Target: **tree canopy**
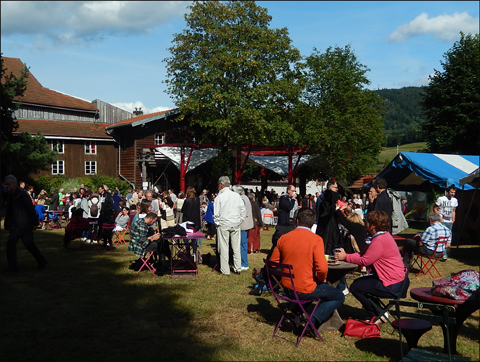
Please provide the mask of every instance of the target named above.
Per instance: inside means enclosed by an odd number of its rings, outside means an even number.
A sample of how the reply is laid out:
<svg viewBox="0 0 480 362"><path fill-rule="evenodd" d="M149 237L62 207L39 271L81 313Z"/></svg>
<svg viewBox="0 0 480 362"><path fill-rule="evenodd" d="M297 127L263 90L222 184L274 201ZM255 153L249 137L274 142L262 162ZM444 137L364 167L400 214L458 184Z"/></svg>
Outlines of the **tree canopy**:
<svg viewBox="0 0 480 362"><path fill-rule="evenodd" d="M26 177L30 171L44 170L52 163L56 160L56 154L50 150L49 145L41 133L33 137L28 132L17 135L13 133L18 130L19 125L14 116L14 111L19 107L21 103L14 101L14 97L21 97L25 92L27 85L27 79L30 74L27 67L21 70L21 77L16 77L13 73L7 74L3 64L3 58L1 58L1 88L0 92L1 118L1 136L2 138L0 146L1 158L1 170L2 178L10 173L15 173L19 176Z"/></svg>
<svg viewBox="0 0 480 362"><path fill-rule="evenodd" d="M381 98L364 87L370 83L366 76L367 67L359 63L349 46L329 48L323 54L315 49L313 54L304 59L292 45L286 28L274 29L269 27L271 19L266 9L258 6L252 1L235 1L229 2L207 1L194 3L189 14L185 15L187 27L182 33L174 35L173 46L169 48L171 56L165 59L167 66L167 90L184 117L188 117L192 125L200 125L204 131L199 142L206 143L213 142L229 148L239 144L249 144L275 146L305 146L309 153L320 155L311 165L325 177L339 177L351 180L373 169L382 138Z"/></svg>
<svg viewBox="0 0 480 362"><path fill-rule="evenodd" d="M261 145L270 145L290 143L293 130L288 118L291 110L300 93L298 62L301 58L299 51L293 47L286 28L280 29L269 29L271 18L265 9L250 1L238 1L223 3L216 1L194 2L191 8L191 12L184 16L188 27L182 33L174 35L173 46L169 49L172 56L166 59L167 67L167 90L182 113L191 116L191 122L199 124L206 130L200 141L232 144L255 143Z"/></svg>
<svg viewBox="0 0 480 362"><path fill-rule="evenodd" d="M328 48L322 53L316 49L305 59L305 87L302 98L303 102L300 119L303 124L303 132L304 142L308 144L310 153L321 155L319 169L324 171L329 170L331 174L349 181L359 177L363 173L374 170L376 157L380 149L382 138L383 121L380 108L383 102L379 96L365 87L370 83L365 74L370 70L359 62L349 46L341 47Z"/></svg>
<svg viewBox="0 0 480 362"><path fill-rule="evenodd" d="M444 59L441 63L443 71L435 70L433 75L431 75L429 85L425 87L421 102L422 107L426 120L422 125L427 137L427 144L431 152L473 155L480 154L480 51L479 34L474 35L461 33L461 38L444 55Z"/></svg>

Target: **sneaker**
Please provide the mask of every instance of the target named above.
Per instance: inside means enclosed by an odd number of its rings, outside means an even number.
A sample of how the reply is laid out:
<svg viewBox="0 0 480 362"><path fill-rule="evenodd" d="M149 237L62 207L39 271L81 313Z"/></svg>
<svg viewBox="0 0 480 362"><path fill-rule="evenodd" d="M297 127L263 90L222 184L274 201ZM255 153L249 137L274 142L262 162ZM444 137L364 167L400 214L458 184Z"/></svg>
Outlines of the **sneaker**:
<svg viewBox="0 0 480 362"><path fill-rule="evenodd" d="M448 256L445 255L444 254L440 260L441 262L445 262L445 261L449 260Z"/></svg>
<svg viewBox="0 0 480 362"><path fill-rule="evenodd" d="M47 228L44 226L40 228L43 230L45 230Z"/></svg>
<svg viewBox="0 0 480 362"><path fill-rule="evenodd" d="M386 312L379 318L381 319L378 319L375 323L375 324L379 324L386 323L388 321L389 317L389 313L387 312Z"/></svg>
<svg viewBox="0 0 480 362"><path fill-rule="evenodd" d="M239 270L244 271L249 270L249 267L241 267L241 269Z"/></svg>

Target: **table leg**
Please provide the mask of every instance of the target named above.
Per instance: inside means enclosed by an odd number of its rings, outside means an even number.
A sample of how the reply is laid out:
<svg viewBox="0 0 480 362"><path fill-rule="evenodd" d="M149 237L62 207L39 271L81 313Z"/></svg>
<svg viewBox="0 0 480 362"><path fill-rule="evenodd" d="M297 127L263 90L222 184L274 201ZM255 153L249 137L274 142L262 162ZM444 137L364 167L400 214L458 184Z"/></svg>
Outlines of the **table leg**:
<svg viewBox="0 0 480 362"><path fill-rule="evenodd" d="M337 331L342 327L344 323L339 314L337 310L335 310L332 314L330 318L328 319L318 328L319 332L326 331Z"/></svg>

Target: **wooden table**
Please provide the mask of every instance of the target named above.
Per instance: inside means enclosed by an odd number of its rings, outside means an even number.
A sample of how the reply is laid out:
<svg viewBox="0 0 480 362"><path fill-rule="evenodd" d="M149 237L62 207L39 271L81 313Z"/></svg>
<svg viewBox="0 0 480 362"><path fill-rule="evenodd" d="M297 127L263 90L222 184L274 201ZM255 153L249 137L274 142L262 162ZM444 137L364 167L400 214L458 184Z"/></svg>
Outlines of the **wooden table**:
<svg viewBox="0 0 480 362"><path fill-rule="evenodd" d="M335 265L331 264L328 265L328 271L326 280L328 284L336 288L341 278L351 271L355 270L359 266L356 264L354 264L343 261L338 261L338 264ZM342 327L344 323L339 314L337 310L335 310L330 318L321 325L318 330L320 331L327 331L338 330Z"/></svg>
<svg viewBox="0 0 480 362"><path fill-rule="evenodd" d="M451 353L456 353L456 343L459 330L467 318L480 307L479 298L479 292L474 293L471 297L465 301L452 299L433 295L431 291L431 287L422 287L420 288L414 288L410 290L410 296L415 300L420 302L441 304L444 305L452 306L454 310L455 324L448 326L448 330L445 325L441 325L444 335L444 352L448 354L448 347L450 344ZM431 308L433 314L441 315L443 311L433 310Z"/></svg>

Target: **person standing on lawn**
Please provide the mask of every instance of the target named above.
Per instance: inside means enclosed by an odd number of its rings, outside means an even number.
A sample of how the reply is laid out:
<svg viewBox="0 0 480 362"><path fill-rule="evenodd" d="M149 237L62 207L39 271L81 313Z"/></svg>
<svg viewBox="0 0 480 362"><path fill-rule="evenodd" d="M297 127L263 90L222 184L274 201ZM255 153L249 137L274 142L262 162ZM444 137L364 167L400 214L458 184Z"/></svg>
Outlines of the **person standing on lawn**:
<svg viewBox="0 0 480 362"><path fill-rule="evenodd" d="M246 209L243 201L238 193L234 192L230 189L230 180L228 176L221 176L218 181L218 188L219 192L214 202L214 214L213 218L217 227L217 251L220 256L220 272L224 275L230 275L229 258L229 240L230 240L233 252L234 270L234 274L240 274L241 270L241 260L240 245L241 241L240 228L241 223L245 220L246 214Z"/></svg>
<svg viewBox="0 0 480 362"><path fill-rule="evenodd" d="M433 212L440 215L440 222L451 231L453 236L453 223L455 222L456 214L456 209L458 206L458 201L455 197L456 189L453 184L446 189L446 194L438 198L433 208ZM442 261L448 260L447 253L447 249L445 249L442 257Z"/></svg>
<svg viewBox="0 0 480 362"><path fill-rule="evenodd" d="M39 222L35 209L32 202L26 191L17 186L17 178L12 175L5 176L4 185L6 189L6 214L4 224L4 228L9 231L6 250L8 266L8 271L13 272L18 272L19 270L17 259L17 252L16 248L18 240L21 239L25 247L34 257L37 262L39 268L46 268L47 261L34 242L33 230L37 229Z"/></svg>

